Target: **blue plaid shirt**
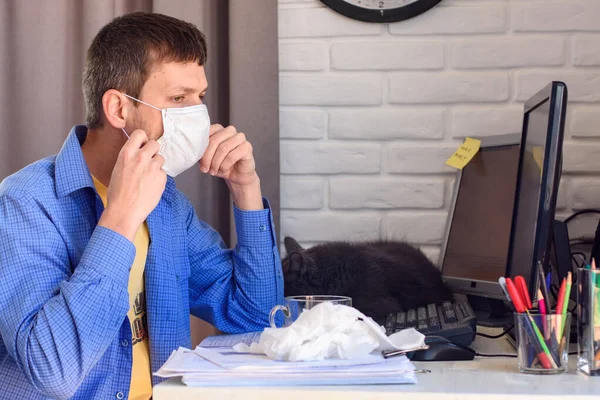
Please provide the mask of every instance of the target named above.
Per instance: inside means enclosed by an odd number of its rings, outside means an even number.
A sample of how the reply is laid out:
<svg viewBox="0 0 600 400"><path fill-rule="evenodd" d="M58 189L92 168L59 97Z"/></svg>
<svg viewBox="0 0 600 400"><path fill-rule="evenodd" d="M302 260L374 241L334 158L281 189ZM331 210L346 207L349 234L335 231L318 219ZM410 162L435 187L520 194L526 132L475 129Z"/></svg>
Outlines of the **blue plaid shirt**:
<svg viewBox="0 0 600 400"><path fill-rule="evenodd" d="M47 398L106 399L128 397L132 361L131 330L126 314L129 308L128 277L135 254L135 246L122 236L96 224L104 209L80 149L87 133L86 126L76 126L71 131L58 155L43 159L6 178L0 185L0 381L0 398L39 399ZM259 330L268 325L268 312L284 296L281 267L269 208L259 211L234 210L238 243L234 250L226 249L218 233L198 219L192 206L169 177L162 199L147 220L151 240L145 270L145 282L151 365L155 372L178 346L191 347L189 313L197 316L230 333Z"/></svg>

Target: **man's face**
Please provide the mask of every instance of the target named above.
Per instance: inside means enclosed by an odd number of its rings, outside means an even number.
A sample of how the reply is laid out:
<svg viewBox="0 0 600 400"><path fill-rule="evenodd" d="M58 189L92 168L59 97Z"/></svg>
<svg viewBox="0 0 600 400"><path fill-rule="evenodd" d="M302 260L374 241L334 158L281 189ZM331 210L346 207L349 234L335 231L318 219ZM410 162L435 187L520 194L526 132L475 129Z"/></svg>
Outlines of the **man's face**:
<svg viewBox="0 0 600 400"><path fill-rule="evenodd" d="M202 100L207 90L207 82L204 67L194 62L183 63L175 62L168 63L161 63L154 67L149 77L142 88L139 99L161 109L187 107L202 104ZM131 121L127 121L127 127L132 131L136 129L143 129L150 139L156 140L163 135L162 112L137 102Z"/></svg>

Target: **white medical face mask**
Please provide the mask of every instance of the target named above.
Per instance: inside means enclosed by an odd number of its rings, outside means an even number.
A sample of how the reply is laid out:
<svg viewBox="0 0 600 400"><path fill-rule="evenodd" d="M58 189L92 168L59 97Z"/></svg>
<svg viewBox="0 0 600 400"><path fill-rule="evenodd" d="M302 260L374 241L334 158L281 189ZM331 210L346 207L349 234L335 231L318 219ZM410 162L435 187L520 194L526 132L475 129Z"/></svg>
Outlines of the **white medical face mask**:
<svg viewBox="0 0 600 400"><path fill-rule="evenodd" d="M160 146L159 154L165 158L165 163L162 168L169 176L174 177L196 164L202 157L209 143L210 119L206 106L202 104L188 107L161 109L145 102L123 93L127 97L140 103L155 109L161 111L164 131L163 136L157 140ZM124 129L124 133L129 137Z"/></svg>

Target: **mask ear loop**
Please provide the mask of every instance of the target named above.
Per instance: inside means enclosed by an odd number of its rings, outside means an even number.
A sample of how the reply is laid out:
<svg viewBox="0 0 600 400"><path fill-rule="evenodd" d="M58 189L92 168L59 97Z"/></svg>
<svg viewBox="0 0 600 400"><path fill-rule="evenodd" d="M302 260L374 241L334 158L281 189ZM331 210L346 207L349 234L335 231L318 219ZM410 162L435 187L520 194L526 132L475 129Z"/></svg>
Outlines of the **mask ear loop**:
<svg viewBox="0 0 600 400"><path fill-rule="evenodd" d="M145 105L155 109L162 112L163 113L164 110L161 109L150 104L140 100L136 98L125 93L120 92L126 97ZM130 134L129 136L123 127L122 130L129 140L130 136Z"/></svg>
<svg viewBox="0 0 600 400"><path fill-rule="evenodd" d="M131 99L140 103L148 106L162 112L163 110L150 104L140 100L125 93L121 93L125 96Z"/></svg>

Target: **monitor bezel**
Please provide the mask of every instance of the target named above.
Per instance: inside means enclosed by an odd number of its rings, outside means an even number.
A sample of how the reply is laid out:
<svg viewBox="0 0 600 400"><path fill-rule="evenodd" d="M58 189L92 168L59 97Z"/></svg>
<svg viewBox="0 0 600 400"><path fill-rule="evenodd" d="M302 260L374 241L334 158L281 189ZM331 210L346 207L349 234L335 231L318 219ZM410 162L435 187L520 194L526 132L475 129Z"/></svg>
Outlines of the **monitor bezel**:
<svg viewBox="0 0 600 400"><path fill-rule="evenodd" d="M458 194L460 188L463 170L457 170L453 187L453 193L448 214L443 241L438 262L444 282L448 285L453 292L482 297L499 299L503 299L504 296L499 284L495 282L459 277L443 276L443 268L449 236L452 225ZM497 135L479 138L481 141L480 149L490 149L499 147L514 146L519 146L521 143L521 133Z"/></svg>
<svg viewBox="0 0 600 400"><path fill-rule="evenodd" d="M537 263L541 262L545 271L547 272L552 241L552 224L554 220L559 186L562 170L562 152L567 101L567 88L564 82L553 81L533 96L525 103L521 143L515 200L513 210L507 269L507 277L523 276L528 283L529 295L533 296L537 291L538 284ZM518 266L512 265L513 252L515 236L515 222L518 217L517 213L521 184L521 175L527 138L526 130L530 113L549 100L549 112L544 155L542 180L540 194L538 201L537 227L534 238L534 252L531 266ZM548 201L548 213L543 213L543 204ZM546 194L551 183L550 197ZM541 248L543 257L538 254Z"/></svg>

